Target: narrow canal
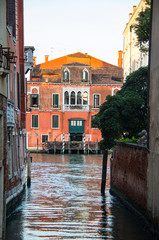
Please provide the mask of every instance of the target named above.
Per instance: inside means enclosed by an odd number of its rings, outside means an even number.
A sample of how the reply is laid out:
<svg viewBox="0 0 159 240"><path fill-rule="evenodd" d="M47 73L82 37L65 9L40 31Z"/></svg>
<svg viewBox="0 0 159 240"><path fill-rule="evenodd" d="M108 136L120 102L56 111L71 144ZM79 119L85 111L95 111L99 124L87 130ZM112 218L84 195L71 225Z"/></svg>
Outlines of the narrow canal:
<svg viewBox="0 0 159 240"><path fill-rule="evenodd" d="M133 240L151 240L154 238L144 228L140 222L126 209L121 204L116 198L110 195L109 190L109 179L107 182L106 193L106 197L102 198L100 194L100 190L102 163L102 155L58 155L36 154L32 154L32 183L30 188L27 188L22 201L20 205L7 221L6 240L49 240L54 239L58 240L73 239L81 240L96 239Z"/></svg>

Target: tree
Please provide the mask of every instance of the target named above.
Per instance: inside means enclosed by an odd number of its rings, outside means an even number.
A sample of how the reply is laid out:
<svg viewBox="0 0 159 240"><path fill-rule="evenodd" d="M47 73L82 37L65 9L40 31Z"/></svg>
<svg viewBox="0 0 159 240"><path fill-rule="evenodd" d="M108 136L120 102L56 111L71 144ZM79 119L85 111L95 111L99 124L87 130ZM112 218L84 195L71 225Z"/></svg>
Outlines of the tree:
<svg viewBox="0 0 159 240"><path fill-rule="evenodd" d="M122 89L118 91L116 95L112 96L107 96L105 102L101 105L99 113L96 116L93 121L94 123L101 131L103 139L101 142L101 147L104 149L111 149L115 143L115 139L119 139L122 135L124 137L126 132L129 138L133 137L138 137L138 133L142 130L147 128L147 99L148 67L142 67L128 76L125 83L123 84Z"/></svg>
<svg viewBox="0 0 159 240"><path fill-rule="evenodd" d="M137 36L137 44L142 52L148 51L148 47L144 44L147 44L149 42L150 36L150 15L151 11L150 6L151 6L151 2L150 0L146 0L146 8L139 13L137 19L136 17L137 23L133 25L134 30Z"/></svg>

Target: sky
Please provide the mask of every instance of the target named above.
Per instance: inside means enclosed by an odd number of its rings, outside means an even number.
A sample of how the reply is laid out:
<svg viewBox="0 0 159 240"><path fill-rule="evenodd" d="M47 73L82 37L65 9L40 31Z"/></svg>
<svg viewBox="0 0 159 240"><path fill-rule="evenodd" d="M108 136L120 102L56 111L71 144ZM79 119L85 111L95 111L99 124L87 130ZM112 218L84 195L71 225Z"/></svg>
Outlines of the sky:
<svg viewBox="0 0 159 240"><path fill-rule="evenodd" d="M123 32L129 19L129 13L133 11L133 7L134 5L138 6L140 0L44 0L24 0L24 40L25 46L34 46L35 48L34 54L36 57L36 63L38 64L45 61L45 55L49 55L49 60L77 52L87 53L92 56L104 61L117 65L118 57L118 50L123 50Z"/></svg>

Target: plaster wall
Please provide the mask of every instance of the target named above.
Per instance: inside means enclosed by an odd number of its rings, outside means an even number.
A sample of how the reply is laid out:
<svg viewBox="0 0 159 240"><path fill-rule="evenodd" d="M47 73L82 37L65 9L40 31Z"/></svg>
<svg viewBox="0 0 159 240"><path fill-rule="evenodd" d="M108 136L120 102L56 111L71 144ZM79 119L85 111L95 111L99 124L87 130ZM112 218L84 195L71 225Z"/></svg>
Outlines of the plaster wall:
<svg viewBox="0 0 159 240"><path fill-rule="evenodd" d="M159 41L159 27L158 29L159 21L159 1L157 0L153 0L152 5L152 29L151 40L150 63L150 80L149 97L150 113L149 136L149 147L150 151L149 153L148 170L147 174L148 180L148 186L147 201L148 209L149 213L153 219L154 219L159 223L159 193L158 189L159 177L158 171L159 173L159 116L159 96L158 92L159 86L159 49L158 45Z"/></svg>

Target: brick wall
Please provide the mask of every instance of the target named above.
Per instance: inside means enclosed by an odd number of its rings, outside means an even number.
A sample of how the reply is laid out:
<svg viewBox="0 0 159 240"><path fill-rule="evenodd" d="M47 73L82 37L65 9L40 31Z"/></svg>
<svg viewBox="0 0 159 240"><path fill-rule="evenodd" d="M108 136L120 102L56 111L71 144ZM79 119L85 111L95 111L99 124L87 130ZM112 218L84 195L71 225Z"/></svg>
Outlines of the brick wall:
<svg viewBox="0 0 159 240"><path fill-rule="evenodd" d="M114 156L114 160L112 161L111 168L111 186L112 190L113 188L120 192L124 196L133 203L138 206L142 209L146 210L147 202L146 197L147 199L147 168L148 164L147 153L147 149L143 147L139 147L138 145L132 144L118 143L115 148Z"/></svg>

